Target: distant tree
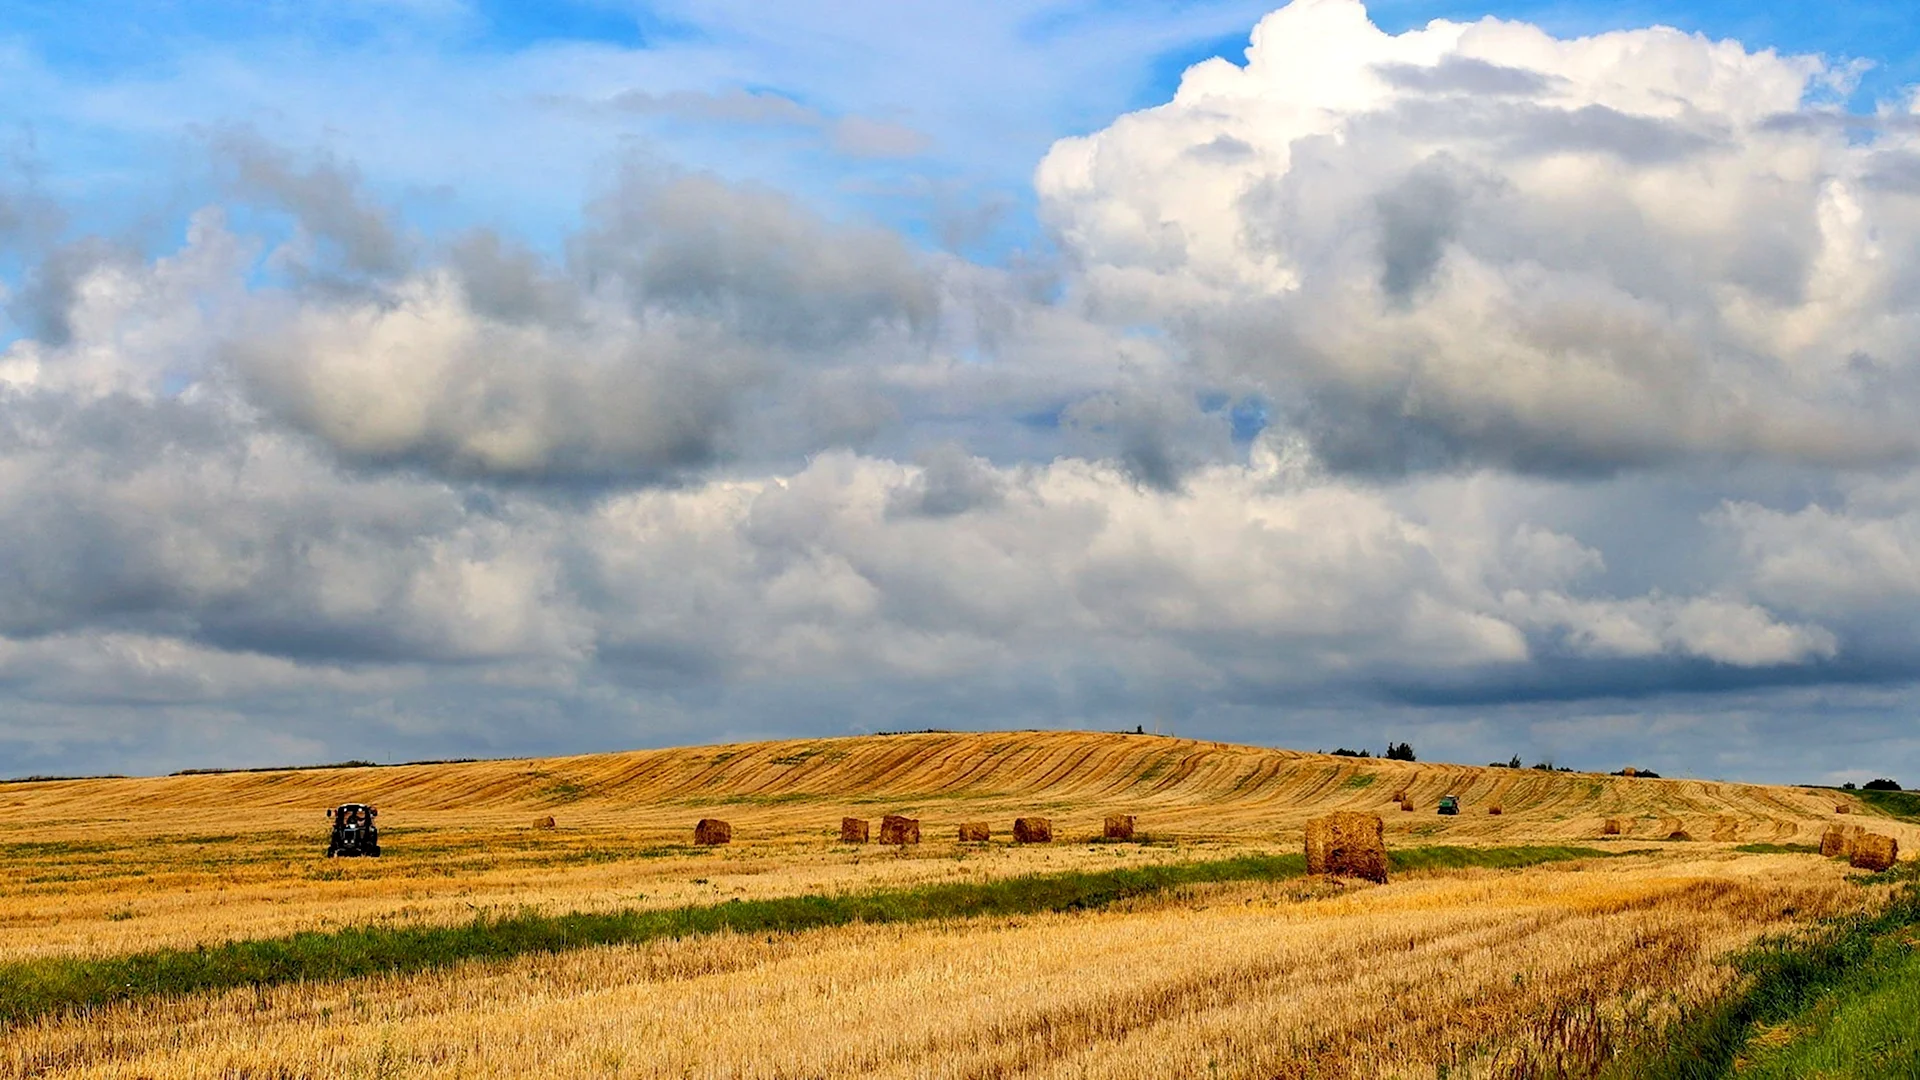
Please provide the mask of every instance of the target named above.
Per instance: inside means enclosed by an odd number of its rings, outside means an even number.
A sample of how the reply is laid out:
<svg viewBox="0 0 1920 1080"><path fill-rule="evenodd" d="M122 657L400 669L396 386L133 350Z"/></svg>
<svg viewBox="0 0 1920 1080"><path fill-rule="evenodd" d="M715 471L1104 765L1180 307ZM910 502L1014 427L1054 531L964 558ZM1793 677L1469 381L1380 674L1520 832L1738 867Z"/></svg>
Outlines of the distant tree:
<svg viewBox="0 0 1920 1080"><path fill-rule="evenodd" d="M1856 789L1856 784L1850 781L1843 784L1841 789L1851 791Z"/></svg>
<svg viewBox="0 0 1920 1080"><path fill-rule="evenodd" d="M1510 760L1507 767L1514 769L1518 769L1522 768L1522 761L1519 755L1515 754Z"/></svg>
<svg viewBox="0 0 1920 1080"><path fill-rule="evenodd" d="M1332 756L1340 756L1360 758L1371 758L1370 752L1366 750L1362 750L1356 751L1341 747L1332 752Z"/></svg>
<svg viewBox="0 0 1920 1080"><path fill-rule="evenodd" d="M1396 744L1390 741L1385 754L1386 759L1412 762L1417 760L1413 749L1410 744L1404 742Z"/></svg>
<svg viewBox="0 0 1920 1080"><path fill-rule="evenodd" d="M1879 778L1868 782L1863 786L1864 790L1883 791L1902 791L1901 785L1893 780L1884 778Z"/></svg>

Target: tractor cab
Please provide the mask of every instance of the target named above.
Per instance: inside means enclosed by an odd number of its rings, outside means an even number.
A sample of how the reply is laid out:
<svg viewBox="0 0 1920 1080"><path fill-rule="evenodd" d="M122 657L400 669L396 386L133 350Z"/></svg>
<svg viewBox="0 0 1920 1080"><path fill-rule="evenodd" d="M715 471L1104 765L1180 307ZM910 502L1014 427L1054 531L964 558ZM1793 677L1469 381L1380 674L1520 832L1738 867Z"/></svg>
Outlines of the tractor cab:
<svg viewBox="0 0 1920 1080"><path fill-rule="evenodd" d="M348 803L326 811L333 827L326 857L355 857L360 856L379 857L381 853L375 819L378 811L368 804Z"/></svg>
<svg viewBox="0 0 1920 1080"><path fill-rule="evenodd" d="M1445 795L1440 798L1437 812L1441 815L1457 815L1460 811L1457 797L1453 795Z"/></svg>

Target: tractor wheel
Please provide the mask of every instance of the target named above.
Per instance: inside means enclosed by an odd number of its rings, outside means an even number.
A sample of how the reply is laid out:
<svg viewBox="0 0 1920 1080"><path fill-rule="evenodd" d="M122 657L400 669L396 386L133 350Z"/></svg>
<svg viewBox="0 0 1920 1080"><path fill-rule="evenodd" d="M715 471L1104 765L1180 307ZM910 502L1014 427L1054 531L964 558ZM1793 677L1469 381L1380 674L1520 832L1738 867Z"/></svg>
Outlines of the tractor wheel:
<svg viewBox="0 0 1920 1080"><path fill-rule="evenodd" d="M373 857L380 857L382 853L380 847L376 846L370 850L369 854Z"/></svg>

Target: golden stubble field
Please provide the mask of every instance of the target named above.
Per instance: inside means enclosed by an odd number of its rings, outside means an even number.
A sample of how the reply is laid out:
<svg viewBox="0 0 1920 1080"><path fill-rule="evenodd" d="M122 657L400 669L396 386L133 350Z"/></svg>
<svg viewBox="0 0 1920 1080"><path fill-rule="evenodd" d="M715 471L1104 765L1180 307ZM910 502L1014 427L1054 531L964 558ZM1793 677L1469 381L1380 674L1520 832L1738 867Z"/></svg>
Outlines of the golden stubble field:
<svg viewBox="0 0 1920 1080"><path fill-rule="evenodd" d="M1358 760L1142 736L1001 733L912 735L678 749L567 759L0 785L0 960L118 953L367 923L463 921L485 910L590 910L706 902L1298 849L1304 819L1333 808L1382 812L1390 845L1577 843L1638 854L1512 871L1423 872L1377 887L1308 882L1198 887L1100 912L693 939L478 964L403 978L286 986L111 1008L5 1031L0 1076L511 1076L547 1076L832 1077L1422 1076L1527 1075L1521 1054L1582 1054L1629 1037L1726 985L1726 954L1759 936L1874 903L1880 892L1848 882L1845 868L1807 855L1738 854L1735 843L1811 843L1835 816L1832 792ZM386 859L325 860L323 806L349 800L379 804ZM837 843L839 817L920 816L927 842L906 851ZM1043 848L953 843L959 821L989 820L1001 842L1017 813L1051 815L1061 842ZM1149 844L1089 845L1105 813L1136 813ZM732 820L737 843L716 851L687 843L699 816ZM1916 845L1915 829L1855 808L1852 819ZM1463 797L1462 816L1441 819L1431 807L1446 792ZM1605 817L1627 819L1627 837L1599 839ZM1388 797L1405 786L1421 809L1403 814Z"/></svg>

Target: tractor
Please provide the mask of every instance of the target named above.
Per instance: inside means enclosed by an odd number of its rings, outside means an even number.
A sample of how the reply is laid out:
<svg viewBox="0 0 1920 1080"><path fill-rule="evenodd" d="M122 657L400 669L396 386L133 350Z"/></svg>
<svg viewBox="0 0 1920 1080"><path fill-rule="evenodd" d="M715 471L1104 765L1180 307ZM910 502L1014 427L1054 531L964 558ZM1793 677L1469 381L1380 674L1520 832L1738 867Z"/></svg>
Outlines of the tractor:
<svg viewBox="0 0 1920 1080"><path fill-rule="evenodd" d="M1436 812L1441 815L1457 815L1459 811L1459 805L1457 797L1453 795L1446 795L1441 797Z"/></svg>
<svg viewBox="0 0 1920 1080"><path fill-rule="evenodd" d="M376 821L377 811L373 806L348 802L326 812L333 825L326 857L379 857L381 852Z"/></svg>

